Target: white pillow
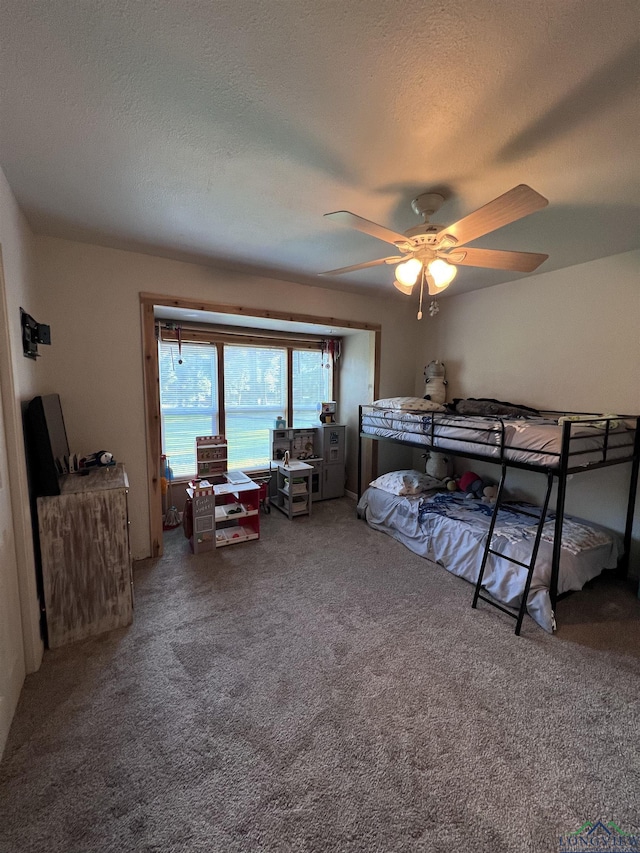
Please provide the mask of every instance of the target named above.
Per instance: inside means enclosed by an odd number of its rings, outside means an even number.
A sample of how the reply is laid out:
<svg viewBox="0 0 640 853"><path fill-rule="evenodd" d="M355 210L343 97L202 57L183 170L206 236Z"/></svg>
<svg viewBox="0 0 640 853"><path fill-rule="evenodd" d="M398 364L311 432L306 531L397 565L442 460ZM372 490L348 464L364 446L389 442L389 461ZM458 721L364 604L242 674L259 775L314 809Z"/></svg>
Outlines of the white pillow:
<svg viewBox="0 0 640 853"><path fill-rule="evenodd" d="M373 402L372 406L376 408L389 409L397 409L405 411L446 411L445 407L433 401L417 397L396 397L380 399Z"/></svg>
<svg viewBox="0 0 640 853"><path fill-rule="evenodd" d="M433 489L442 487L442 483L436 480L432 477L422 472L415 470L399 470L401 471L390 472L382 475L370 483L371 486L398 496L405 496L418 494Z"/></svg>

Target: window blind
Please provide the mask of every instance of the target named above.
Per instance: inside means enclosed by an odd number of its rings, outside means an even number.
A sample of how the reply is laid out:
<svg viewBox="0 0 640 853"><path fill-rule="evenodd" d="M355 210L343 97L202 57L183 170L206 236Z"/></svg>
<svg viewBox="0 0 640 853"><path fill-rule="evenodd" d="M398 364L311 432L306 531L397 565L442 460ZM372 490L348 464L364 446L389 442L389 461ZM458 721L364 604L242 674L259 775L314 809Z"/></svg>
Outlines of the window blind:
<svg viewBox="0 0 640 853"><path fill-rule="evenodd" d="M161 342L159 346L159 366L162 442L163 451L167 456L174 477L192 477L195 472L195 436L217 434L218 427L217 351L215 347L192 344L183 344L179 353L178 343Z"/></svg>
<svg viewBox="0 0 640 853"><path fill-rule="evenodd" d="M322 402L331 400L332 371L329 357L318 351L294 349L292 362L293 416L292 426L297 427L315 427L319 425L319 406Z"/></svg>
<svg viewBox="0 0 640 853"><path fill-rule="evenodd" d="M332 399L333 364L330 358L319 350L283 345L263 345L226 343L218 346L207 343L183 343L179 349L177 340L159 340L160 399L163 454L167 454L174 477L190 478L195 475L195 436L218 433L221 420L219 406L224 406L224 429L228 445L228 467L242 469L268 467L271 456L271 433L277 418L283 417L296 427L318 426L320 402ZM224 399L220 400L221 390L218 386L218 353L221 354L224 383ZM290 399L293 408L290 419L286 408ZM288 377L288 352L292 373Z"/></svg>
<svg viewBox="0 0 640 853"><path fill-rule="evenodd" d="M274 427L276 418L285 416L287 395L286 352L285 348L224 345L224 396L226 432L228 445L229 467L238 468L268 466L271 455L270 444L270 430Z"/></svg>

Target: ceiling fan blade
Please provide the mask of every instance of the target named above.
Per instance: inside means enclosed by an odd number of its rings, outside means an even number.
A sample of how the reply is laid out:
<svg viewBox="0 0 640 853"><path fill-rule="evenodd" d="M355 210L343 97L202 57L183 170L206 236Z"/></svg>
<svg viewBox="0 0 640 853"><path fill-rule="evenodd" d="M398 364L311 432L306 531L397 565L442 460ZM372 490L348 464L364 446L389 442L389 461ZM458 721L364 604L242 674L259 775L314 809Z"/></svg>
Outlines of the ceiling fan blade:
<svg viewBox="0 0 640 853"><path fill-rule="evenodd" d="M338 211L324 214L324 215L341 224L353 228L376 238L395 245L400 244L408 244L411 242L404 234L397 232L358 216L348 211Z"/></svg>
<svg viewBox="0 0 640 853"><path fill-rule="evenodd" d="M349 272L384 264L389 264L398 263L406 259L405 256L394 256L357 264L337 269L327 271L319 273L319 275L336 275Z"/></svg>
<svg viewBox="0 0 640 853"><path fill-rule="evenodd" d="M548 258L548 254L494 250L464 247L460 249L455 249L448 253L442 252L437 255L450 263L456 265L482 267L522 272L530 272L534 270L544 261Z"/></svg>
<svg viewBox="0 0 640 853"><path fill-rule="evenodd" d="M497 229L526 216L548 205L548 200L528 186L523 184L517 186L455 223L439 231L438 238L449 234L457 240L457 245L461 246Z"/></svg>

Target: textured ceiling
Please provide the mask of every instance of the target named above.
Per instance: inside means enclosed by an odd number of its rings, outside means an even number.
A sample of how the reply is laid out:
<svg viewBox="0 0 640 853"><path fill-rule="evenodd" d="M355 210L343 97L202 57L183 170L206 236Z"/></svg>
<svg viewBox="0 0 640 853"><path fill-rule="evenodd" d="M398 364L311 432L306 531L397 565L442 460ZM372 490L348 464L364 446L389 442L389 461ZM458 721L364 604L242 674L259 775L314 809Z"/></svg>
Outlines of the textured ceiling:
<svg viewBox="0 0 640 853"><path fill-rule="evenodd" d="M0 163L35 232L211 262L258 267L309 283L322 270L386 256L390 246L361 233L344 229L322 218L325 212L344 208L401 232L419 223L409 204L418 193L438 187L448 199L433 220L447 225L521 182L548 197L549 207L474 243L479 246L550 253L540 273L640 246L638 39L640 17L636 0L422 0L215 0L2 0L0 4L1 64ZM449 292L475 289L520 277L516 274L462 267ZM391 287L392 269L380 267L340 277L334 284L350 289Z"/></svg>

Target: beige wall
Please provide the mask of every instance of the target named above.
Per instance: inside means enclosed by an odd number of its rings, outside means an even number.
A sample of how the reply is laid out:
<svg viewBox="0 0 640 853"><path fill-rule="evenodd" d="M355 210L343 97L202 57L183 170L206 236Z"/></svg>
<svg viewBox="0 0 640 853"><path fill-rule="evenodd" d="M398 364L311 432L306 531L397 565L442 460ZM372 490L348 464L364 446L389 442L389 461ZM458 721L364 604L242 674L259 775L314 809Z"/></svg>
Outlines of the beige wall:
<svg viewBox="0 0 640 853"><path fill-rule="evenodd" d="M434 338L425 341L423 363L438 357L446 363L449 397L494 397L539 407L607 412L611 411L640 412L640 383L638 379L640 364L640 251L623 254L469 293L440 299L441 309L434 322Z"/></svg>
<svg viewBox="0 0 640 853"><path fill-rule="evenodd" d="M345 336L343 340L340 368L340 391L339 422L347 425L347 490L354 493L357 491L357 457L358 425L358 405L373 401L375 337L373 332L364 331Z"/></svg>
<svg viewBox="0 0 640 853"><path fill-rule="evenodd" d="M0 756L3 748L25 674L38 668L43 653L39 634L39 616L22 429L21 402L33 395L37 386L37 364L22 357L19 312L21 306L31 313L37 310L33 282L34 240L29 228L18 207L4 175L0 170L0 329L0 682Z"/></svg>
<svg viewBox="0 0 640 853"><path fill-rule="evenodd" d="M382 324L381 392L386 393L412 393L417 332L408 300L390 288L389 298L379 298L228 272L153 256L51 238L37 238L42 314L51 325L53 345L43 361L45 391L60 393L72 452L86 453L105 448L126 465L130 480L132 552L135 559L149 554L146 464L139 293L150 292L267 310L288 310L308 315ZM349 446L354 447L354 438L349 436Z"/></svg>
<svg viewBox="0 0 640 853"><path fill-rule="evenodd" d="M421 365L436 357L445 362L449 400L458 397L490 397L540 408L640 414L640 252L635 251L469 293L440 299L440 311L433 324L434 337L424 341ZM628 475L626 471L612 469L575 476L569 484L568 510L620 530L624 528ZM640 507L636 508L633 557L636 573L640 568ZM520 492L535 491L530 481L517 476L513 481Z"/></svg>

